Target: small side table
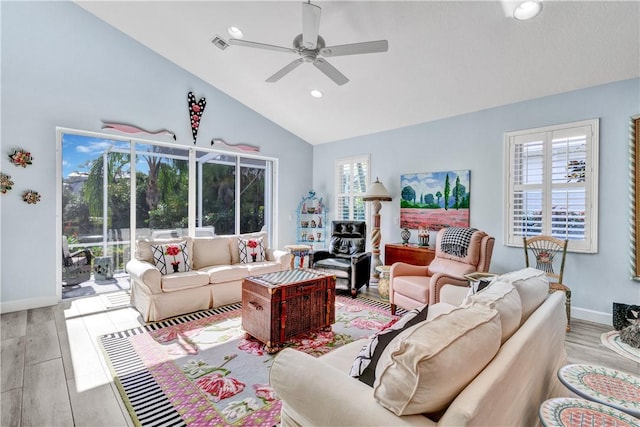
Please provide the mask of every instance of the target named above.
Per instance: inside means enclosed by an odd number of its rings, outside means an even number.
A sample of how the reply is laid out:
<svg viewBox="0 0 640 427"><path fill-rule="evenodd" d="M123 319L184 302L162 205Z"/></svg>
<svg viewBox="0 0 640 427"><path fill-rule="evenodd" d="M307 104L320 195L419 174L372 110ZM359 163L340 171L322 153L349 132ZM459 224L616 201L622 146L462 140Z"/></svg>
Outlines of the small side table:
<svg viewBox="0 0 640 427"><path fill-rule="evenodd" d="M94 280L108 280L113 278L113 266L111 257L96 257L93 262Z"/></svg>
<svg viewBox="0 0 640 427"><path fill-rule="evenodd" d="M390 270L391 266L387 265L382 265L375 268L379 272L378 290L380 298L385 301L389 299L389 282Z"/></svg>
<svg viewBox="0 0 640 427"><path fill-rule="evenodd" d="M640 378L605 367L581 364L571 364L558 369L558 378L567 388L581 397L612 407L635 417L640 417Z"/></svg>
<svg viewBox="0 0 640 427"><path fill-rule="evenodd" d="M290 261L289 270L296 268L296 262L295 264L296 257L299 261L297 265L297 268L304 268L304 260L305 256L308 256L312 248L311 246L307 245L285 245L285 249L287 249L292 255Z"/></svg>
<svg viewBox="0 0 640 427"><path fill-rule="evenodd" d="M544 401L539 408L539 417L544 427L582 427L605 426L628 427L638 427L640 420L614 408L594 402L578 398L555 398Z"/></svg>

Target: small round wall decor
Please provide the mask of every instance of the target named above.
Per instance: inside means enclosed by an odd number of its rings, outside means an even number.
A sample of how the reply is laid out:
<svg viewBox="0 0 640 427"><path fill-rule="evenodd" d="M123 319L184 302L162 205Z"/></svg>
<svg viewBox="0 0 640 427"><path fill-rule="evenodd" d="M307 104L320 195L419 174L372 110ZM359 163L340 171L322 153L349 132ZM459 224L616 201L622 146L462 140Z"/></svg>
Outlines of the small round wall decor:
<svg viewBox="0 0 640 427"><path fill-rule="evenodd" d="M27 190L22 194L23 201L29 204L35 204L39 202L40 202L41 197L38 193L38 192L31 190Z"/></svg>
<svg viewBox="0 0 640 427"><path fill-rule="evenodd" d="M9 190L11 190L14 183L11 179L10 175L4 174L5 173L0 173L0 191L2 194L6 194Z"/></svg>
<svg viewBox="0 0 640 427"><path fill-rule="evenodd" d="M28 165L32 165L33 158L30 152L22 149L16 149L9 157L12 163L16 166L22 166L24 169Z"/></svg>

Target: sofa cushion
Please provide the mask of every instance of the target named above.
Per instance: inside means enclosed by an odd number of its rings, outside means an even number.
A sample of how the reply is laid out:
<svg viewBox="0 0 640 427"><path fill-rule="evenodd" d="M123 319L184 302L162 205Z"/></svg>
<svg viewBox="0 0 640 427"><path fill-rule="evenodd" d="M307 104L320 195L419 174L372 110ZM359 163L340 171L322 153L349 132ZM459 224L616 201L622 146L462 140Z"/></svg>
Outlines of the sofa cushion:
<svg viewBox="0 0 640 427"><path fill-rule="evenodd" d="M248 233L237 235L233 235L225 236L229 238L230 252L232 259L230 264L236 264L240 263L239 247L238 242L239 238L247 239L251 239L258 238L262 237L265 248L268 247L267 241L267 236L266 232L256 232L254 233Z"/></svg>
<svg viewBox="0 0 640 427"><path fill-rule="evenodd" d="M374 385L374 397L379 404L398 415L405 415L437 412L447 407L453 400L493 358L499 349L501 337L501 327L499 315L496 310L478 306L459 307L430 321L422 322L402 332L389 344L380 357L376 371L376 381Z"/></svg>
<svg viewBox="0 0 640 427"><path fill-rule="evenodd" d="M245 264L255 262L261 262L265 260L265 250L263 242L263 237L259 237L247 239L240 237L238 239L239 256L240 262Z"/></svg>
<svg viewBox="0 0 640 427"><path fill-rule="evenodd" d="M351 262L350 258L331 257L323 259L314 263L313 268L322 270L328 274L337 275L335 277L350 278L351 267Z"/></svg>
<svg viewBox="0 0 640 427"><path fill-rule="evenodd" d="M373 335L360 351L353 364L350 373L351 376L372 387L375 380L375 370L380 356L388 344L400 333L410 327L427 319L428 305L422 307L412 310L407 313L394 324L387 328L380 331Z"/></svg>
<svg viewBox="0 0 640 427"><path fill-rule="evenodd" d="M543 271L532 268L526 268L521 270L504 274L498 277L498 280L510 283L515 287L519 294L522 306L522 312L521 325L542 303L547 298L549 291L549 284L548 279Z"/></svg>
<svg viewBox="0 0 640 427"><path fill-rule="evenodd" d="M428 321L433 319L441 315L446 314L452 311L457 308L457 306L444 302L441 302L429 305L428 315L426 319Z"/></svg>
<svg viewBox="0 0 640 427"><path fill-rule="evenodd" d="M199 287L209 284L209 276L205 273L193 270L192 271L170 274L162 276L161 285L163 292L173 292L185 289Z"/></svg>
<svg viewBox="0 0 640 427"><path fill-rule="evenodd" d="M248 276L249 274L248 266L243 264L237 264L235 265L222 265L204 268L198 271L207 273L209 277L209 283L214 284L241 280Z"/></svg>
<svg viewBox="0 0 640 427"><path fill-rule="evenodd" d="M252 276L265 274L269 273L282 271L282 267L279 263L272 261L266 261L253 263L248 264L248 275Z"/></svg>
<svg viewBox="0 0 640 427"><path fill-rule="evenodd" d="M135 255L136 259L148 262L154 265L154 258L151 245L159 245L171 243L177 243L186 242L187 246L187 251L189 254L193 254L193 242L192 238L188 237L157 239L149 237L144 237L137 240L136 245L136 250ZM192 263L189 267L193 268Z"/></svg>
<svg viewBox="0 0 640 427"><path fill-rule="evenodd" d="M501 342L503 343L513 335L520 325L522 314L522 306L519 294L513 285L506 282L496 281L481 291L473 295L468 296L463 303L463 306L479 305L495 309L499 312L500 316L502 331L502 335Z"/></svg>
<svg viewBox="0 0 640 427"><path fill-rule="evenodd" d="M203 237L201 238L195 238L193 242L193 265L194 269L201 269L205 267L221 265L231 265L231 258L229 242L229 237Z"/></svg>
<svg viewBox="0 0 640 427"><path fill-rule="evenodd" d="M191 261L186 242L182 242L178 243L170 243L158 245L151 244L151 248L154 259L154 264L160 271L163 275L181 272L186 272L190 270Z"/></svg>

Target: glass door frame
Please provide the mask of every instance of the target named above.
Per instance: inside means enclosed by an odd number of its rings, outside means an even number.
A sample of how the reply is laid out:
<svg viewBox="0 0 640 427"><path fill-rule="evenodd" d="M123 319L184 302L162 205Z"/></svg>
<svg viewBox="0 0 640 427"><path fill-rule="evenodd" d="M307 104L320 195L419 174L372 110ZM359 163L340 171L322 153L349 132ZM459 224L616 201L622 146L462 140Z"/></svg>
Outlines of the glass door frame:
<svg viewBox="0 0 640 427"><path fill-rule="evenodd" d="M63 185L62 162L63 158L62 141L64 134L72 134L89 137L106 139L129 143L130 165L130 237L129 242L132 254L135 247L137 226L136 207L136 166L138 154L136 148L137 144L155 145L188 150L188 236L194 236L196 228L196 218L198 206L197 183L198 176L197 151L235 156L236 170L240 170L242 158L257 159L266 161L265 184L265 212L264 223L267 227L270 247L278 247L278 202L279 162L277 158L255 154L236 151L226 151L194 146L190 146L159 140L153 140L136 137L107 133L87 131L62 127L56 127L56 221L55 232L56 256L57 260L62 260L62 203ZM56 294L59 302L62 298L62 262L56 262ZM239 234L240 226L240 197L236 197L235 206L235 231ZM236 173L236 195L239 196L240 184L239 173Z"/></svg>

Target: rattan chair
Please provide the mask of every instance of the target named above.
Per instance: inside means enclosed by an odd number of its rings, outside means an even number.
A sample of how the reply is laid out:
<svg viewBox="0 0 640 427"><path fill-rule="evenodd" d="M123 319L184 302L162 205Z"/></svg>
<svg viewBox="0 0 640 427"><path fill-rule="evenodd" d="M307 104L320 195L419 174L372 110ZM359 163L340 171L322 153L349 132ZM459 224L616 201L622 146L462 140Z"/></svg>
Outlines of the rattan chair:
<svg viewBox="0 0 640 427"><path fill-rule="evenodd" d="M523 238L525 254L526 267L534 267L545 272L550 281L549 288L549 292L561 291L566 293L566 301L567 325L566 330L570 332L571 307L571 289L563 283L563 278L568 240L563 240L549 236L534 236L536 237ZM530 264L529 257L530 253L533 257L535 264Z"/></svg>

